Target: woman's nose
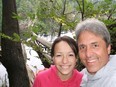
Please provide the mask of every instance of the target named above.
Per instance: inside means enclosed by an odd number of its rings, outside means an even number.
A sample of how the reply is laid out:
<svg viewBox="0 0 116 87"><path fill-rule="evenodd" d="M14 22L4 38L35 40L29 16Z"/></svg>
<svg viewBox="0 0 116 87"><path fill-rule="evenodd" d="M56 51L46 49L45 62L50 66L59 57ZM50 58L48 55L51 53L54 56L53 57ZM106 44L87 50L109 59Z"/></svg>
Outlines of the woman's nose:
<svg viewBox="0 0 116 87"><path fill-rule="evenodd" d="M68 57L67 56L63 56L62 62L65 63L69 62L68 61Z"/></svg>

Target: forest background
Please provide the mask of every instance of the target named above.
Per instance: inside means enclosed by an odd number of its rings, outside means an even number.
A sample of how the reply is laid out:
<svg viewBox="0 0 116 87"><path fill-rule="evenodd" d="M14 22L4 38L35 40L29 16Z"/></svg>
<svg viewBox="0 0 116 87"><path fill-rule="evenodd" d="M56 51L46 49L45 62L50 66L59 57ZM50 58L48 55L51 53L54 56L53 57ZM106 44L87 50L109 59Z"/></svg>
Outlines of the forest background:
<svg viewBox="0 0 116 87"><path fill-rule="evenodd" d="M15 0L0 0L0 28L1 34L0 32L1 38L1 45L2 51L0 60L6 68L8 72L10 85L12 87L29 87L28 82L29 84L29 81L25 65L25 60L21 44L22 43L32 47L39 55L43 62L45 65L45 62L48 66L53 63L49 60L48 56L42 55L45 54L43 50L43 44L37 44L37 42L38 38L43 36L45 37L50 36L51 40L51 42L54 37L59 37L63 33L71 32L73 33L75 29L76 24L81 21L85 20L87 18L93 17L97 18L105 23L110 32L112 39L111 37L112 45L112 49L111 54L116 54L116 0ZM80 60L76 69L81 70L83 66L82 66ZM50 46L44 44L44 48L46 48L50 49ZM41 41L39 38L39 42ZM49 42L45 42L48 43L49 45ZM74 37L75 39L75 34ZM16 75L18 74L19 76Z"/></svg>

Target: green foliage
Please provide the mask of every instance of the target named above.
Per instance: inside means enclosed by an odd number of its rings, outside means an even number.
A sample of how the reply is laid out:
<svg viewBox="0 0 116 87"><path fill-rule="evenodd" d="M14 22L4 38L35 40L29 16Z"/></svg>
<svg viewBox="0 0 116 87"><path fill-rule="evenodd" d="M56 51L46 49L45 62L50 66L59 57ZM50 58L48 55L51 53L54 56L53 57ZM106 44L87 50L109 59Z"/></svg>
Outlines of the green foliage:
<svg viewBox="0 0 116 87"><path fill-rule="evenodd" d="M18 34L14 33L13 36L13 41L19 42L20 40L20 36Z"/></svg>
<svg viewBox="0 0 116 87"><path fill-rule="evenodd" d="M0 35L2 38L6 38L10 40L12 40L12 38L11 37L4 34L0 33Z"/></svg>
<svg viewBox="0 0 116 87"><path fill-rule="evenodd" d="M29 25L28 28L29 29L34 32L42 35L42 34L46 33L46 34L50 35L54 34L52 35L58 34L59 28L60 26L59 25L61 22L63 26L62 27L62 31L67 31L71 29L74 29L74 25L75 21L74 17L72 16L75 11L72 5L74 5L74 2L69 0L66 0L66 4L65 2L64 4L65 0L39 0L39 1L37 0L33 2L31 1L33 0L27 0L29 1L25 0L26 1L22 0L17 0L18 4L17 2L18 7L19 5L18 9L19 17L20 15L23 19L23 20L27 21L27 23L30 21L33 23Z"/></svg>
<svg viewBox="0 0 116 87"><path fill-rule="evenodd" d="M111 30L109 29L111 36L111 42L112 46L110 47L112 47L111 54L116 54L116 27L114 28L112 29L114 30Z"/></svg>
<svg viewBox="0 0 116 87"><path fill-rule="evenodd" d="M36 39L37 38L33 36L33 32L40 35L46 34L48 35L57 36L60 30L60 25L61 27L61 31L65 31L74 30L77 23L87 18L94 17L99 19L103 21L107 26L111 34L112 38L111 37L112 43L112 52L110 53L115 54L116 52L116 39L115 41L116 35L116 26L115 28L116 22L115 23L116 17L116 0L33 0L17 0L18 13L18 17L17 15L14 15L14 18L18 18L19 20L20 26L24 25L24 24L26 25L24 29L22 29L21 34L21 39L25 40L24 42L28 44L34 48L35 50L40 49L42 48L38 48L36 49L36 45L34 42ZM28 42L27 39L30 38L30 39ZM17 36L14 37L18 38ZM62 23L62 27L61 25Z"/></svg>
<svg viewBox="0 0 116 87"><path fill-rule="evenodd" d="M4 34L2 33L0 33L0 35L3 39L4 38L17 42L20 42L21 40L19 35L15 33L14 32L12 37Z"/></svg>

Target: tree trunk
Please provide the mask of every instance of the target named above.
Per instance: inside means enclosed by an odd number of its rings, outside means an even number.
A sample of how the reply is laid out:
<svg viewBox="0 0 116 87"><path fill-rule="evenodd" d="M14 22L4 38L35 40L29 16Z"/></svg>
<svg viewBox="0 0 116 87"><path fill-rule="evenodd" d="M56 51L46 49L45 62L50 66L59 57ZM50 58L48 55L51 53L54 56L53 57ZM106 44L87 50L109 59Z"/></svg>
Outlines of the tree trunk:
<svg viewBox="0 0 116 87"><path fill-rule="evenodd" d="M29 80L27 72L25 63L24 58L22 52L21 44L20 42L16 42L11 40L7 38L3 38L3 36L1 41L2 51L2 57L1 61L4 66L6 67L8 74L9 81L10 87L29 87L30 83L29 85ZM2 14L3 12L2 19L2 33L8 36L12 37L14 33L18 34L19 36L19 29L18 20L14 18L13 17L13 13L17 14L16 11L16 5L15 0L2 0L3 7L2 12L3 10Z"/></svg>

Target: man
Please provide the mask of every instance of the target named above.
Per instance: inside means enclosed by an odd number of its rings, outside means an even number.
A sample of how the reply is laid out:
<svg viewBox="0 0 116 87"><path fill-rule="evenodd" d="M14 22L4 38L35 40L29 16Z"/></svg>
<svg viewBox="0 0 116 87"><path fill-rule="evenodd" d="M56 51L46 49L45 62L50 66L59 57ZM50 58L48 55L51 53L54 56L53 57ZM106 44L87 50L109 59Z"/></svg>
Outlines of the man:
<svg viewBox="0 0 116 87"><path fill-rule="evenodd" d="M107 28L106 27L104 23L96 19L92 18L79 23L76 27L76 38L78 46L79 54L79 56L82 62L85 66L86 68L82 70L83 75L84 73L83 80L81 86L82 87L116 87L116 56L108 56L110 55L111 47L110 35Z"/></svg>

